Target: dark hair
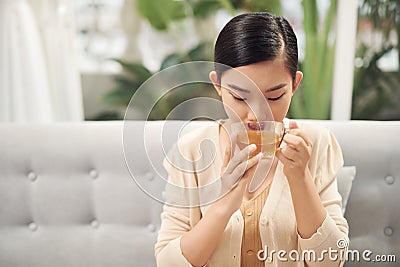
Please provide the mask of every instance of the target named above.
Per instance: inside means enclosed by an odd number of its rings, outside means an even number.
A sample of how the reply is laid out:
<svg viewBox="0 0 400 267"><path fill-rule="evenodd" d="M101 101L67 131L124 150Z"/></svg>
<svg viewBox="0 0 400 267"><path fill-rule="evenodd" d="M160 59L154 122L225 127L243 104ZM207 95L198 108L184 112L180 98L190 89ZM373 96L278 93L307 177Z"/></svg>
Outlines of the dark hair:
<svg viewBox="0 0 400 267"><path fill-rule="evenodd" d="M221 31L216 41L214 55L214 62L219 63L214 65L217 73L218 84L220 83L223 72L229 69L226 65L233 68L270 60L272 60L279 56L284 56L285 66L294 80L298 66L298 55L297 38L290 24L285 18L265 12L253 12L239 15L231 19L224 27Z"/></svg>

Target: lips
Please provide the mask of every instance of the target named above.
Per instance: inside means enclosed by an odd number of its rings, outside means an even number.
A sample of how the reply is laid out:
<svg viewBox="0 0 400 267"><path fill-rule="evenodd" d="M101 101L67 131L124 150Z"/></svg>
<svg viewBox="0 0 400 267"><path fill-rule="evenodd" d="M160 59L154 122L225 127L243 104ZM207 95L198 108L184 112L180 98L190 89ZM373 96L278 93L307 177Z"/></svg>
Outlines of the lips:
<svg viewBox="0 0 400 267"><path fill-rule="evenodd" d="M253 130L263 130L264 128L264 123L260 122L248 122L246 123L248 128L248 129Z"/></svg>

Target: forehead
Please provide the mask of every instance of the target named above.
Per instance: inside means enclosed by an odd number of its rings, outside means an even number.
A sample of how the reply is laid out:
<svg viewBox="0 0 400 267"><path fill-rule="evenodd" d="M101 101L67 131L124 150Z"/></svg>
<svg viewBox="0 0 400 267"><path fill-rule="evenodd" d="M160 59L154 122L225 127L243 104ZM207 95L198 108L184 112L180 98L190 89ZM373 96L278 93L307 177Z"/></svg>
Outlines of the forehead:
<svg viewBox="0 0 400 267"><path fill-rule="evenodd" d="M291 75L287 70L284 63L283 59L278 58L270 61L265 61L257 63L230 69L228 71L224 72L221 78L221 85L233 84L249 89L257 87L262 88L270 87L280 83L287 82L288 84L291 80Z"/></svg>

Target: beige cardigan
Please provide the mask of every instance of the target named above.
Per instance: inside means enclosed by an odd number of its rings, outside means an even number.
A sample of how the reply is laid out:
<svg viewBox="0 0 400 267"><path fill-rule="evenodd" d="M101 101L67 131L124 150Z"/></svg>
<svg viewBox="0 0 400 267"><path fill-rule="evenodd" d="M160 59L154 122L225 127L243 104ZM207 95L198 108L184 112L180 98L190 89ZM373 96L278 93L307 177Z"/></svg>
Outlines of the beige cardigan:
<svg viewBox="0 0 400 267"><path fill-rule="evenodd" d="M269 195L262 211L259 224L263 247L268 249L267 257L271 255L272 251L286 250L285 254L278 258L277 252L265 261L265 266L341 266L344 262L330 260L327 253L323 254L323 250L335 249L341 251L337 245L338 239L345 239L348 245L348 224L341 211L341 197L337 189L336 174L343 163L342 152L334 136L326 129L307 123L303 123L299 125L305 132L313 144L312 156L309 162L309 167L327 215L319 229L308 239L301 238L297 232L295 215L288 183L282 171L283 167L282 162L278 163L276 173L271 186ZM215 124L194 131L182 137L169 155L168 160L164 160L164 165L169 175L169 181L173 184L197 188L218 181L222 164L222 157L219 147L219 126ZM215 193L218 189L194 191L170 189L174 187L167 186L165 197L171 203L197 205L197 207L185 208L165 204L161 216L162 222L155 248L155 254L158 267L165 267L191 266L182 254L180 247L180 239L183 234L193 228L207 211L208 206L198 204L208 202L208 196L211 191ZM212 267L240 267L241 244L243 229L243 218L239 208L231 217L218 246L209 260L207 266ZM292 260L297 255L291 250L297 250L300 256L307 250L314 250L317 258L321 255L325 255L325 261L308 261L308 257L303 261ZM182 166L191 167L192 171L182 171ZM183 157L177 156L179 150ZM216 153L207 153L209 150Z"/></svg>

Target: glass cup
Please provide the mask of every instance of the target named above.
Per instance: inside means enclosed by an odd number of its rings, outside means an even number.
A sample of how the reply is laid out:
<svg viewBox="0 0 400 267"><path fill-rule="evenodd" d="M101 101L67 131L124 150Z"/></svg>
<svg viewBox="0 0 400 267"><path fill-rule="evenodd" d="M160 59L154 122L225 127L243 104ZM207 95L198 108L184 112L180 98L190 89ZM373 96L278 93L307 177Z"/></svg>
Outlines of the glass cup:
<svg viewBox="0 0 400 267"><path fill-rule="evenodd" d="M283 122L269 121L259 121L257 122L239 122L231 124L231 133L237 135L237 145L241 150L247 146L251 144L255 144L257 146L256 150L249 154L248 159L256 155L261 152L263 154L262 159L271 159L273 158L281 143L285 132L285 128Z"/></svg>

